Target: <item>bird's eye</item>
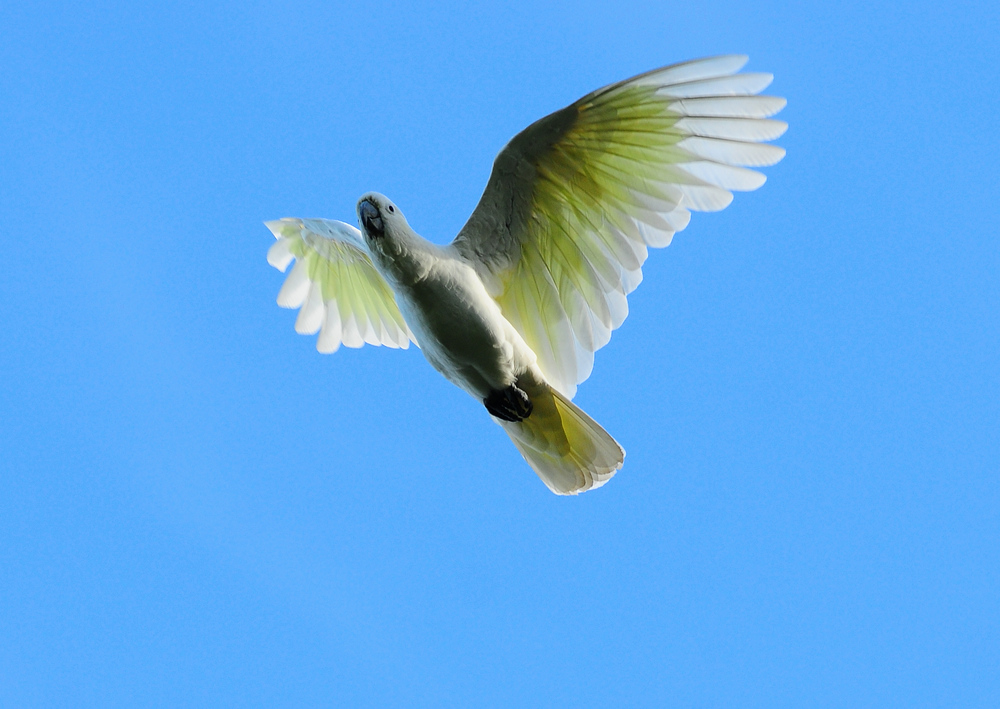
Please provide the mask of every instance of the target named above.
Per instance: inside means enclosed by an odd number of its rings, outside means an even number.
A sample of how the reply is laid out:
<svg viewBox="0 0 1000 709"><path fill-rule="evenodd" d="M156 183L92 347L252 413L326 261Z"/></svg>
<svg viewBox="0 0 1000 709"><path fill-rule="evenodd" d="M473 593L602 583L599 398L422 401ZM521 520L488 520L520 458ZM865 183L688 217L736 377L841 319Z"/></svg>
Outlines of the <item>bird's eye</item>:
<svg viewBox="0 0 1000 709"><path fill-rule="evenodd" d="M394 207L391 205L388 206L388 210L390 213L394 213Z"/></svg>

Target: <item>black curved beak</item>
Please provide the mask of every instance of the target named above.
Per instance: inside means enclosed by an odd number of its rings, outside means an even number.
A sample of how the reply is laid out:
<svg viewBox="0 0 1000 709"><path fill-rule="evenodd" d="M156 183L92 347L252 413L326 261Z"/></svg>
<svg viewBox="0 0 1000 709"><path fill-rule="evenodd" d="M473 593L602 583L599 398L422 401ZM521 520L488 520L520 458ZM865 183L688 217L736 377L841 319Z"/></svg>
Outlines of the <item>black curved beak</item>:
<svg viewBox="0 0 1000 709"><path fill-rule="evenodd" d="M372 202L364 199L359 206L358 212L363 227L366 233L373 237L382 237L384 233L384 225L378 209Z"/></svg>

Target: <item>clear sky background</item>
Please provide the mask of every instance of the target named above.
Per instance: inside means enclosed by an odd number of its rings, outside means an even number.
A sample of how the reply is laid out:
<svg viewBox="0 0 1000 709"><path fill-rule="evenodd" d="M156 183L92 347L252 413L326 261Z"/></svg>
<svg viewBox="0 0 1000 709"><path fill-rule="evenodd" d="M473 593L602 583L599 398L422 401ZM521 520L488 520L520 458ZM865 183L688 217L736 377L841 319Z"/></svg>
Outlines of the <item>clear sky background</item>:
<svg viewBox="0 0 1000 709"><path fill-rule="evenodd" d="M0 278L0 706L377 706L994 707L1000 704L1000 145L1000 7L995 3L509 3L382 7L324 2L66 4L16 1L0 5L0 219L6 266ZM273 239L261 222L287 215L354 220L355 200L368 189L389 194L419 233L442 244L452 238L477 202L497 150L523 126L604 84L675 61L732 51L751 55L748 69L775 73L770 93L787 97L786 160L767 170L768 183L719 214L698 214L667 250L652 252L626 322L603 351L576 400L629 451L624 468L608 486L574 499L551 495L477 403L434 372L418 352L366 347L321 356L274 301L283 277L264 261Z"/></svg>

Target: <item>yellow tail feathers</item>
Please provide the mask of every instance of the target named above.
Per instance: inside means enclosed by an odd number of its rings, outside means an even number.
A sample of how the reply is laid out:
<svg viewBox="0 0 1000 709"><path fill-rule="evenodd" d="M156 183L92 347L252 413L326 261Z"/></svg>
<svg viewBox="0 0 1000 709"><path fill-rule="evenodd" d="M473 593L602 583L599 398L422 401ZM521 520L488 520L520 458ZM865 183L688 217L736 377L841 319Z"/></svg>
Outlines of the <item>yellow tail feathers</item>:
<svg viewBox="0 0 1000 709"><path fill-rule="evenodd" d="M625 453L619 444L598 424L579 408L547 384L527 390L533 404L533 411L528 418L520 422L508 422L495 419L503 428L528 463L550 490L559 495L573 495L604 485L622 467Z"/></svg>

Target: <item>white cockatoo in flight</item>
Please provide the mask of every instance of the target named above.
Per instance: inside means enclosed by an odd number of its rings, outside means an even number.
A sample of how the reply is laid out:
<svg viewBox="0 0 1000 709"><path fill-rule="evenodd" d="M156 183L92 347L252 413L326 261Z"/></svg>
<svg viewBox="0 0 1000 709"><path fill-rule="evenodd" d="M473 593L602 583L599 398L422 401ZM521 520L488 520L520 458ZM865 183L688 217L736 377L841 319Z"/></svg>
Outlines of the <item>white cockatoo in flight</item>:
<svg viewBox="0 0 1000 709"><path fill-rule="evenodd" d="M296 261L277 298L280 306L301 309L294 327L301 334L319 333L317 350L326 353L367 343L405 349L413 341L433 367L484 405L544 483L556 494L577 494L605 484L623 464L625 451L598 423L571 402L578 385L590 375L596 350L604 346L628 314L626 296L638 286L648 247L665 247L688 223L691 211L719 211L731 203L733 191L756 190L766 178L750 168L773 165L784 156L784 149L766 143L784 134L786 123L768 118L785 107L783 98L757 95L772 82L769 73L739 73L747 56L719 56L664 67L600 89L523 129L497 154L488 184L476 208L453 242L443 247L425 240L410 227L398 206L381 193L367 193L356 203L360 230L341 221L287 218L266 223L277 239L268 252L268 262L282 271Z"/></svg>

